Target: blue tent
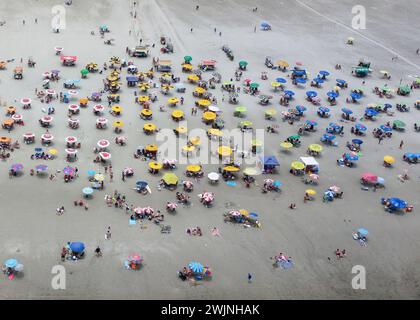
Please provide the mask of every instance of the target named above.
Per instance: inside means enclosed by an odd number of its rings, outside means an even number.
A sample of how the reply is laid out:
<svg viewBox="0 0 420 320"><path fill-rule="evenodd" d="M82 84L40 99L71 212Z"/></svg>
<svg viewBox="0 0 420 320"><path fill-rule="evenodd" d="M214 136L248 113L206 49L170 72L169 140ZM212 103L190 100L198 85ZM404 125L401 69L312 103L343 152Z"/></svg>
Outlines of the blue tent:
<svg viewBox="0 0 420 320"><path fill-rule="evenodd" d="M287 82L287 80L283 78L279 77L277 79L276 77L276 82L283 83L283 84Z"/></svg>
<svg viewBox="0 0 420 320"><path fill-rule="evenodd" d="M392 130L392 128L388 126L384 125L382 125L381 124L380 129L386 132L391 132Z"/></svg>
<svg viewBox="0 0 420 320"><path fill-rule="evenodd" d="M341 109L344 114L348 114L349 115L353 113L353 111L347 108L343 108Z"/></svg>
<svg viewBox="0 0 420 320"><path fill-rule="evenodd" d="M366 131L367 129L367 127L362 124L358 123L355 125L355 128L360 131Z"/></svg>
<svg viewBox="0 0 420 320"><path fill-rule="evenodd" d="M317 92L313 91L307 91L306 94L308 97L316 97L317 96Z"/></svg>
<svg viewBox="0 0 420 320"><path fill-rule="evenodd" d="M70 249L75 253L80 253L84 251L85 247L84 243L80 242L73 242L71 243L70 244Z"/></svg>
<svg viewBox="0 0 420 320"><path fill-rule="evenodd" d="M326 113L330 112L330 109L326 107L320 107L319 106L318 111L322 113Z"/></svg>
<svg viewBox="0 0 420 320"><path fill-rule="evenodd" d="M363 141L359 139L352 139L352 143L359 145L362 145L363 143Z"/></svg>
<svg viewBox="0 0 420 320"><path fill-rule="evenodd" d="M267 167L273 167L281 165L275 156L265 156L260 158L263 164L264 168Z"/></svg>
<svg viewBox="0 0 420 320"><path fill-rule="evenodd" d="M409 159L418 158L420 158L420 154L418 153L405 153L404 156L405 157Z"/></svg>
<svg viewBox="0 0 420 320"><path fill-rule="evenodd" d="M293 76L297 77L301 77L306 76L306 70L301 70L295 69L292 71L293 75Z"/></svg>
<svg viewBox="0 0 420 320"><path fill-rule="evenodd" d="M264 21L262 23L261 21L260 27L264 30L270 29L271 27L271 26L268 22Z"/></svg>
<svg viewBox="0 0 420 320"><path fill-rule="evenodd" d="M389 198L388 200L393 208L398 209L403 209L407 207L407 202L399 198Z"/></svg>
<svg viewBox="0 0 420 320"><path fill-rule="evenodd" d="M304 78L295 78L295 81L298 83L302 84L306 83L306 79Z"/></svg>

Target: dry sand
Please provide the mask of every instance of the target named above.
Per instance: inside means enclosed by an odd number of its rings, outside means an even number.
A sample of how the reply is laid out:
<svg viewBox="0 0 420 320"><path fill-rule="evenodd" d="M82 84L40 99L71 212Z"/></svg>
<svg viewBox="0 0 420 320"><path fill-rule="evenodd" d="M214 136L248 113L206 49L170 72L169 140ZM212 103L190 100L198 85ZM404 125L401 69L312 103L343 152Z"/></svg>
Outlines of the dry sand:
<svg viewBox="0 0 420 320"><path fill-rule="evenodd" d="M195 185L192 208L179 208L176 216L166 215L166 223L172 226L172 234L162 235L153 223L143 230L138 226L129 226L127 217L121 210L107 207L102 198L116 189L127 195L128 201L136 206L150 206L163 210L165 202L175 197L170 191L157 192L155 186L159 178L148 175L145 162L133 159L132 154L137 146L153 142L156 136L146 136L140 131L144 121L138 117L138 107L133 102L133 90L124 84L121 91L125 134L129 139L126 147L111 146L115 182L107 183L105 192L96 192L87 211L73 207L73 200L81 198L81 189L88 185L86 170L100 168L92 163L92 149L100 138L114 139L113 130L99 131L94 128L95 118L90 110L81 110L81 127L75 132L66 126L66 105L53 101L56 111L54 125L55 147L60 151L58 159L47 163L51 170L62 169L66 164L64 159L65 137L74 133L82 143L77 164L81 177L69 184L63 183L61 176L55 181L29 176L29 169L40 163L29 159L34 147L24 145L7 161L1 162L0 195L0 261L14 256L25 265L24 277L11 281L4 277L0 282L0 297L24 299L99 299L103 298L126 299L341 299L419 298L420 273L418 200L419 188L419 167L401 162L405 151L420 152L420 141L411 128L419 112L413 108L410 113L396 113L395 117L407 122L407 130L378 145L370 133L373 128L394 118L378 117L377 124L367 123L369 130L358 166L352 169L339 167L335 163L351 136L347 123L345 137L338 138L339 147L326 148L319 160L321 167L320 193L333 184L341 185L345 198L325 205L318 196L315 202L304 204L302 198L306 185L288 172L290 162L305 154L306 146L317 141L328 122L339 119L349 88L342 94L330 120L317 119L320 130L302 139L302 147L287 155L279 152L279 142L296 131L296 127L279 121L280 135L265 135L265 154L277 154L282 164L276 179L283 181L282 194L262 194L257 186L247 189L240 183L235 188L226 185L210 186L205 179ZM0 19L8 22L0 28L0 59L33 57L37 62L36 69L25 68L23 81L12 80L13 63L0 73L0 100L12 104L26 96L34 99L33 109L19 112L24 116L25 126L12 130L11 137L21 140L23 132L33 130L38 138L43 131L38 124L44 105L34 98L34 88L40 88L42 72L56 68L62 70L62 79L80 78L79 70L91 60L101 64L114 54L126 59L125 46L137 44L137 34L148 42L157 44L151 55L158 55L160 34L164 33L172 38L176 53L166 56L174 62L176 73L181 75L180 64L184 55L192 55L194 64L207 57L218 60L218 70L226 80L231 78L239 60L248 60L249 67L244 76L258 80L262 71L267 71L263 63L266 55L291 61L303 61L312 75L323 69L332 71L331 79L319 91L323 99L336 78L348 79L350 88L361 86L361 80L350 76L351 67L363 56L371 60L374 71L367 81L367 96L362 99L362 105L352 107L360 117L365 104L380 100L369 91L373 86L383 84L378 75L378 70L387 69L393 74L389 86L397 87L401 76L404 82L413 81L406 76L419 73L419 69L402 60L391 62L392 53L383 46L420 65L420 57L414 53L420 44L414 43L420 27L418 16L420 5L417 1L358 1L367 7L367 29L361 31L363 37L350 30L352 1L237 1L138 0L138 21L130 19L131 1L76 1L66 11L67 28L57 35L50 30L51 8L57 1L4 1L0 2ZM59 263L60 247L67 241L85 241L88 256L80 262L66 262L67 290L51 289L51 267ZM224 224L222 215L227 209L227 202L233 203L232 208L244 208L260 213L262 229L245 229L236 225ZM211 266L214 274L212 281L193 286L177 277L176 272L191 260L196 260ZM403 216L386 214L379 202L381 196L401 196L415 206L414 212ZM373 171L387 180L387 188L374 193L360 190L359 176L364 171ZM267 124L256 98L241 94L240 103L248 107L248 118L253 120L256 128L264 128ZM351 267L362 264L367 269L367 290L351 289ZM295 268L288 270L273 270L269 257L281 251L293 257ZM124 271L123 262L130 252L139 252L145 257L144 268L138 272ZM61 67L53 49L57 45L63 45L66 54L76 54L79 58L75 68ZM80 95L85 96L102 87L102 76L95 74L82 81ZM162 128L175 128L168 113L157 112L157 104L167 99L161 95L154 107L154 121ZM114 46L105 46L99 36L89 35L103 23L110 25L111 33L106 36L116 39ZM194 100L190 94L192 86L188 84L184 107L190 128L201 126L200 117L191 117L188 111ZM371 231L368 247L361 247L352 238L352 231L361 226ZM216 192L214 208L204 209L195 195L204 190ZM219 87L215 92L230 129L239 121L231 115L232 105L222 102ZM132 190L135 180L148 179L154 194L143 197ZM9 181L7 171L12 162L23 162L25 175ZM398 160L392 170L381 167L384 154L394 155ZM185 228L198 225L205 231L203 237L187 237ZM122 183L119 172L126 166L133 166L136 175ZM253 31L262 19L271 22L274 29L269 32ZM220 48L227 43L235 53L235 62L230 62ZM418 97L418 89L407 98L394 97L391 102L406 101L411 105ZM346 248L348 258L337 261L333 255L335 248ZM397 176L407 167L412 180L405 183L398 181ZM303 100L306 89L294 89L298 96L292 104L308 104ZM150 68L149 58L134 60L141 69ZM99 259L92 255L97 244L103 248L104 256ZM104 234L108 225L112 226L112 240L104 241ZM55 208L63 204L67 210L63 216L55 215ZM317 118L315 108L310 105L306 118ZM213 237L209 231L215 226L220 229L221 237ZM354 46L344 45L348 35L356 38ZM314 11L342 22L347 28L334 23ZM270 92L269 81L260 81L264 92ZM269 71L269 79L284 75L277 71ZM287 208L290 202L297 202L297 209L293 211ZM255 276L250 285L246 279L248 271ZM402 151L397 148L401 138L406 142ZM213 165L203 167L208 173L218 167ZM340 71L333 70L337 62L344 68ZM61 82L51 87L63 91ZM183 178L182 166L175 172ZM252 12L252 6L258 6L258 12ZM212 30L222 31L221 37ZM263 176L256 179L261 185Z"/></svg>

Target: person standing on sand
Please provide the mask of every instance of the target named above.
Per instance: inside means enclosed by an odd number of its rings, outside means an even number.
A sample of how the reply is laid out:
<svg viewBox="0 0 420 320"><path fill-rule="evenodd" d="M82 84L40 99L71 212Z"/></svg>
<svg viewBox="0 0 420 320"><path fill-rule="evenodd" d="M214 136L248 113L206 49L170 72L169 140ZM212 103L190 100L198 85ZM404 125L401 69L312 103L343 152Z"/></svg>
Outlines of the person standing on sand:
<svg viewBox="0 0 420 320"><path fill-rule="evenodd" d="M399 149L403 149L402 148L404 144L404 142L402 139L399 146Z"/></svg>
<svg viewBox="0 0 420 320"><path fill-rule="evenodd" d="M252 274L250 273L249 272L247 276L248 280L248 283L251 283L252 281Z"/></svg>
<svg viewBox="0 0 420 320"><path fill-rule="evenodd" d="M109 240L111 237L111 228L109 225L105 235L105 240Z"/></svg>

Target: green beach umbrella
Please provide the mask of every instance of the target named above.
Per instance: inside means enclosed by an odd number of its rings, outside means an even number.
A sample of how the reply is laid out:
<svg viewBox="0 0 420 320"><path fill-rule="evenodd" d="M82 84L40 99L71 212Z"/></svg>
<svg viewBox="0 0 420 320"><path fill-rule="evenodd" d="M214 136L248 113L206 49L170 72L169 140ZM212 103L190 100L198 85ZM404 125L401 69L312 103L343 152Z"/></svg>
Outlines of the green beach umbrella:
<svg viewBox="0 0 420 320"><path fill-rule="evenodd" d="M249 62L243 60L239 61L239 66L244 67L245 67L249 64L247 63Z"/></svg>
<svg viewBox="0 0 420 320"><path fill-rule="evenodd" d="M403 121L399 120L395 120L394 122L393 120L393 125L398 128L404 128L406 125Z"/></svg>
<svg viewBox="0 0 420 320"><path fill-rule="evenodd" d="M90 72L88 70L84 68L85 69L83 69L79 72L83 75L86 75Z"/></svg>
<svg viewBox="0 0 420 320"><path fill-rule="evenodd" d="M255 83L251 83L250 86L252 88L258 88L259 86L259 84L254 82Z"/></svg>
<svg viewBox="0 0 420 320"><path fill-rule="evenodd" d="M290 140L297 140L301 138L300 135L293 135L288 138Z"/></svg>
<svg viewBox="0 0 420 320"><path fill-rule="evenodd" d="M237 112L242 113L247 111L246 107L242 106L239 106L235 108L235 112Z"/></svg>
<svg viewBox="0 0 420 320"><path fill-rule="evenodd" d="M192 61L192 57L187 55L188 56L184 56L184 60L187 64L188 63Z"/></svg>
<svg viewBox="0 0 420 320"><path fill-rule="evenodd" d="M251 121L247 120L243 121L241 121L240 124L240 126L249 126L247 127L252 126L253 123Z"/></svg>

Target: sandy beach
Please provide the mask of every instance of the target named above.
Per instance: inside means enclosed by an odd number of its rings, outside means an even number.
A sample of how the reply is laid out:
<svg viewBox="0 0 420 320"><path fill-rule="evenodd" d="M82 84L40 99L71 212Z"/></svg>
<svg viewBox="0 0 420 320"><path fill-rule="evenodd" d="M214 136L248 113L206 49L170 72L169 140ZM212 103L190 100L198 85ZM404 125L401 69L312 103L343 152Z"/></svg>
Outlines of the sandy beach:
<svg viewBox="0 0 420 320"><path fill-rule="evenodd" d="M402 159L404 152L420 152L420 133L413 130L413 125L420 122L420 111L412 106L420 97L420 89L415 89L407 97L380 98L371 92L375 86L409 84L420 74L420 57L417 53L420 5L419 1L363 0L358 2L367 9L367 29L358 31L351 28L353 1L310 0L231 0L196 1L186 0L137 0L136 6L129 0L74 1L66 10L66 27L57 34L51 28L51 8L58 2L50 0L0 1L0 21L7 21L0 28L0 60L16 59L0 72L0 98L4 121L6 106L14 105L24 118L25 126L17 126L9 133L3 128L1 134L21 143L8 160L0 160L0 261L15 258L25 265L23 275L11 281L2 274L0 278L0 299L419 299L420 271L419 164L410 165ZM134 102L134 88L127 87L123 68L120 93L126 146L117 146L112 127L97 131L91 101L79 114L80 128L73 130L67 126L67 104L54 100L49 104L55 108L53 127L48 130L55 136L53 147L58 150L57 158L50 161L30 160L36 146L40 146L39 137L46 131L38 123L48 105L36 99L35 88L42 89L42 73L54 69L60 69L60 81L51 83L51 89L64 92L63 79L80 79L80 71L88 62L96 62L100 67L113 56L133 61L142 72L151 68L153 56L172 60L174 73L186 84L186 94L158 95L158 101L152 104L153 122L160 128L177 128L170 115L171 109L159 113L159 108L170 97L184 97L185 101L179 108L185 112L189 128L208 128L201 120L201 112L192 117L190 110L196 100L191 94L195 86L186 82L188 74L180 72L184 55L192 55L194 67L203 59L214 59L223 82L232 79L241 59L249 63L242 76L259 83L261 92L274 95L270 107L277 109L276 122L264 120L264 109L255 96L239 93L239 104L247 107L247 118L259 129L277 123L280 133L264 135L264 155L275 155L281 163L277 174L256 176L256 183L248 189L240 178L234 187L221 180L217 186L209 184L206 177L195 183L190 207L178 206L176 215L165 212L166 201L175 201L175 192L155 188L163 175L149 175L147 163L132 156L138 146L156 142L156 135L145 135L142 130L145 121L139 117L140 106ZM302 104L308 108L303 119L292 126L281 120L281 111L288 109L279 105L279 93L274 92L269 83L277 77L286 77L286 73L265 68L265 56L287 60L291 65L300 60L313 79L320 69L330 71L329 79L317 90L323 106L328 106L326 94L340 77L348 82L348 88L341 91L329 119L317 117L317 107L305 101L305 92L312 89L308 83L299 89L288 80L286 87L296 93L290 107ZM334 121L344 126L344 136L336 139L338 147L325 146L319 158L320 180L315 201L303 202L303 196L308 186L289 172L291 162L305 156L308 144L318 143L328 124ZM380 113L375 121L362 121L368 128L360 157L355 168L339 167L335 161L347 150L345 142L357 137L350 133L352 122L340 122L342 106L351 108L359 120L368 103L392 103L394 116ZM93 163L93 149L99 139L109 139L114 180L105 179L105 191L95 191L87 210L73 205L73 201L82 198L82 189L90 184L86 175L89 169L104 173L103 165ZM146 220L143 224L129 225L129 216L121 209L106 206L104 196L120 191L134 207L150 206L165 213L164 223L172 228L171 234L161 234L159 226ZM67 166L65 137L75 135L82 144L75 166L79 169L79 178L64 184L61 172L53 182L46 177L30 176L29 170L42 163L48 164L50 174ZM179 279L176 273L193 260L211 266L213 278L195 285ZM286 153L280 150L280 142L297 132L297 126L308 119L318 121L318 131L301 137L302 145ZM225 211L246 209L259 215L262 228L248 228L222 221ZM379 144L372 134L373 128L398 118L408 124L404 132L393 131L392 137ZM61 247L70 240L86 243L86 257L78 261L60 262ZM227 129L235 128L240 120L233 116L234 105L222 100L227 94L218 86L211 91L218 101ZM101 90L108 71L91 74L80 81L79 98ZM415 207L412 213L392 214L386 212L380 202L381 197L400 197ZM360 177L363 172L373 172L386 180L386 189L361 190ZM67 272L66 291L51 288L52 267L63 263ZM365 266L367 277L365 290L352 290L352 268L355 264ZM148 58L130 58L125 52L126 47L138 46L140 37L153 47ZM350 72L361 57L371 62L372 73L366 78L355 78ZM293 257L294 268L289 269L273 268L270 257L282 252ZM78 56L76 67L63 67L54 51L54 46L63 46L65 54ZM124 270L124 262L133 251L145 258L140 271ZM344 197L325 204L322 200L322 192L332 185L340 185ZM266 177L282 181L281 192L261 193L261 185ZM368 245L362 248L351 236L360 226L370 230ZM159 40L163 33L173 40L174 54L161 54ZM215 201L211 208L203 207L196 195L204 191L215 192ZM359 104L346 104L351 88L367 88ZM144 196L133 190L136 180L147 180L153 193ZM106 45L97 32L100 24L107 24L111 31L106 37L115 39L113 46ZM13 163L23 163L23 175L9 179L8 171ZM13 69L23 57L24 79L13 80ZM21 136L29 130L36 134L36 144L25 145ZM382 166L384 155L392 155L397 160L391 169ZM201 226L203 236L187 236L186 228ZM121 180L121 172L126 166L134 168L134 177ZM31 109L23 110L19 102L25 96L33 100ZM230 62L221 48L228 44L236 57ZM403 102L410 106L410 112L397 112L394 104ZM333 254L337 248L346 249L348 257L338 260ZM272 31L260 31L261 20L271 22ZM205 174L218 169L218 164L203 164ZM174 172L183 180L186 165L179 165ZM397 176L407 169L410 180L401 183ZM379 70L388 70L392 76L390 80L381 79ZM25 63L29 56L37 62L35 68L28 68ZM96 258L93 251L99 244L104 256ZM109 225L112 229L111 240L103 238ZM63 205L66 209L63 215L56 215L56 208ZM220 237L212 236L213 227L220 229ZM356 39L353 46L345 44L348 37ZM260 80L262 70L267 72L268 80ZM247 281L247 273L253 274L252 284ZM296 203L296 210L288 209L289 203ZM107 112L110 123L117 119ZM342 70L333 69L338 62Z"/></svg>

